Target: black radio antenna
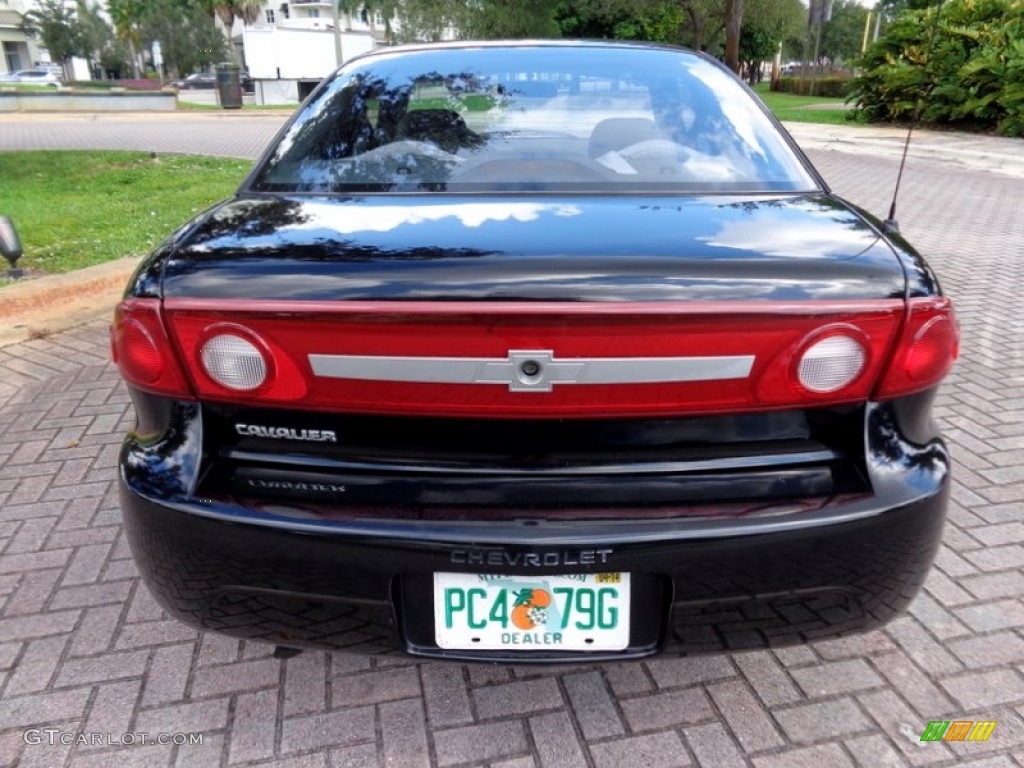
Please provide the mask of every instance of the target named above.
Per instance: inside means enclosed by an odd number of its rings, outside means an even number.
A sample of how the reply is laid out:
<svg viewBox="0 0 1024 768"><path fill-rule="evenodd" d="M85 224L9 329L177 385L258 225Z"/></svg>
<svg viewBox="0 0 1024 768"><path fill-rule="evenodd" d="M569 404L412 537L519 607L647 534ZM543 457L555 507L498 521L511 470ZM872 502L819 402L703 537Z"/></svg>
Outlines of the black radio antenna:
<svg viewBox="0 0 1024 768"><path fill-rule="evenodd" d="M912 121L908 128L891 203L887 219L883 223L883 231L889 234L899 234L899 226L896 216L897 199L910 144L913 130L919 121L924 107L924 96L919 94ZM935 14L931 25L927 49L927 59L925 63L924 73L927 80L928 68L934 54L934 46L941 10L945 0L939 0L935 8Z"/></svg>

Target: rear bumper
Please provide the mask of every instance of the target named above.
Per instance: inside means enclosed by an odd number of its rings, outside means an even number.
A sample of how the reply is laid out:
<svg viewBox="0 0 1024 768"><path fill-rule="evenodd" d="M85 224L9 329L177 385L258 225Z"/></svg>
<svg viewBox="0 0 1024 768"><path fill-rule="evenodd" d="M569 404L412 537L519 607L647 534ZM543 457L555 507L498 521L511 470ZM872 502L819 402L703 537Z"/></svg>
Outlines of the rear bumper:
<svg viewBox="0 0 1024 768"><path fill-rule="evenodd" d="M122 457L122 506L128 539L145 582L168 611L190 625L282 645L373 652L404 651L415 655L471 660L524 660L514 653L441 651L433 642L430 575L436 571L523 574L624 571L634 574L633 634L627 650L602 654L530 652L529 662L642 657L668 648L690 652L789 644L879 626L907 606L921 586L939 543L948 493L948 456L938 440L917 453L931 455L931 465L907 466L906 457L873 462L874 495L832 502L815 511L752 519L555 522L534 519L446 524L383 520L334 522L249 511L199 499L160 500L124 466L133 448L129 442Z"/></svg>

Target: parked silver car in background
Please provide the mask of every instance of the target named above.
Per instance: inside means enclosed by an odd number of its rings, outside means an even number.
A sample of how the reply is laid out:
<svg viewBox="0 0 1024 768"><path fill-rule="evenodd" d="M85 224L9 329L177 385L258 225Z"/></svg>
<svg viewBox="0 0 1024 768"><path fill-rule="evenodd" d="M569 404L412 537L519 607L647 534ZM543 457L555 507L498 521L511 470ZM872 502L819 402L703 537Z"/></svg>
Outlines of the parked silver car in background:
<svg viewBox="0 0 1024 768"><path fill-rule="evenodd" d="M61 78L57 73L43 69L23 69L6 74L0 75L0 83L36 84L57 87L61 84Z"/></svg>

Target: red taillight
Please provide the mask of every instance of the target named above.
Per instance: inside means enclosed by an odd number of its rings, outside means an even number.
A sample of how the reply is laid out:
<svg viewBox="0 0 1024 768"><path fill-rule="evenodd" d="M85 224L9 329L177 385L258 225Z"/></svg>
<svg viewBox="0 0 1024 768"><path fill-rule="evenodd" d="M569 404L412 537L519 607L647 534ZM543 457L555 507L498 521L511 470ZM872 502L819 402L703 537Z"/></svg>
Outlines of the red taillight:
<svg viewBox="0 0 1024 768"><path fill-rule="evenodd" d="M907 319L895 350L875 392L876 399L887 399L925 390L935 386L948 374L959 353L959 329L952 303L947 297L910 299L908 303Z"/></svg>
<svg viewBox="0 0 1024 768"><path fill-rule="evenodd" d="M136 318L127 318L121 322L115 334L115 348L117 352L117 359L125 376L141 385L153 385L164 375L164 359L157 345L145 327Z"/></svg>
<svg viewBox="0 0 1024 768"><path fill-rule="evenodd" d="M476 417L535 417L642 416L737 412L861 402L898 396L934 387L948 371L957 353L958 332L950 301L942 298L853 302L652 304L478 304L454 302L210 302L172 299L165 302L168 324L195 391L200 397L243 405L269 405L344 412ZM181 373L165 349L166 338L156 310L144 303L144 309L128 315L120 325L118 361L129 380L156 391ZM524 365L546 367L553 376L550 387L530 389L532 380L509 378L508 370L525 371ZM708 364L723 375L665 378L649 373L679 363L692 372Z"/></svg>
<svg viewBox="0 0 1024 768"><path fill-rule="evenodd" d="M906 316L906 303L898 299L841 302L569 303L375 302L246 302L169 299L165 302L166 322L199 397L240 405L289 407L336 412L503 418L551 418L676 415L739 412L861 402L868 400Z"/></svg>
<svg viewBox="0 0 1024 768"><path fill-rule="evenodd" d="M183 376L160 317L160 302L155 299L130 299L123 302L117 307L111 333L111 348L112 358L124 378L135 387L150 392L191 399L193 395Z"/></svg>

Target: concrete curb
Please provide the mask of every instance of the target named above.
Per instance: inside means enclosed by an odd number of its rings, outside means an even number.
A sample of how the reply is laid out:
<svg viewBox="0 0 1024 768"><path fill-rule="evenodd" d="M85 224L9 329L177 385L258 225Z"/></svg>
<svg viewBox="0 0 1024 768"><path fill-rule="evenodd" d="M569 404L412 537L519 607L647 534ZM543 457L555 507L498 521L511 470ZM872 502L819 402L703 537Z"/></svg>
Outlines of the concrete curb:
<svg viewBox="0 0 1024 768"><path fill-rule="evenodd" d="M97 319L110 318L128 280L140 261L139 257L130 257L73 272L17 282L0 289L0 348L59 332Z"/></svg>

